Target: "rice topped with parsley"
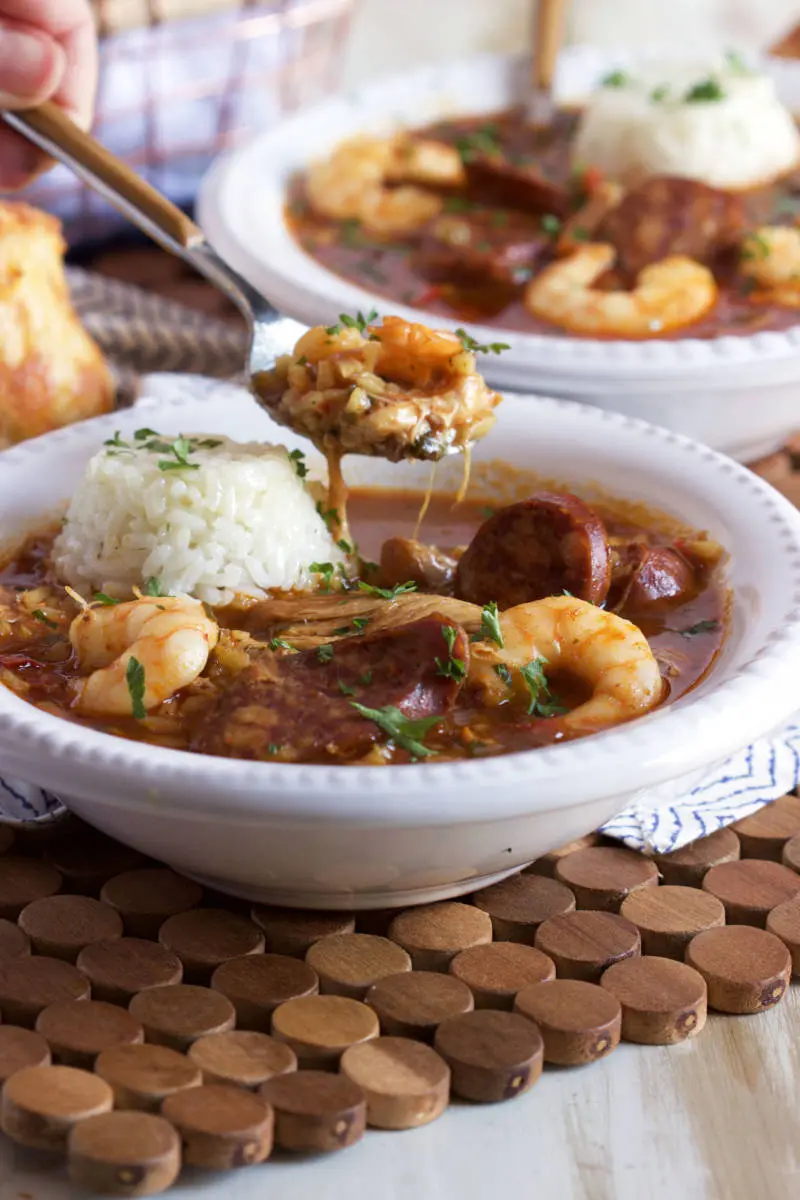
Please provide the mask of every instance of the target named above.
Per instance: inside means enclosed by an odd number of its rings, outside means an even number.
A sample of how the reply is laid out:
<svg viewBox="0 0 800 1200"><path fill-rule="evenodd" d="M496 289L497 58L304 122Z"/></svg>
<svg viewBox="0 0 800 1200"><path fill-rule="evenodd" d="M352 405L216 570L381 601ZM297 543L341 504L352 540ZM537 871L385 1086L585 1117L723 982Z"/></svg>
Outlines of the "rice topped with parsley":
<svg viewBox="0 0 800 1200"><path fill-rule="evenodd" d="M304 480L306 472L300 451L289 452L281 446L234 442L225 438L202 435L173 438L143 428L127 439L116 433L92 459L74 493L54 549L54 564L61 579L87 598L96 591L128 597L132 587L144 587L148 579L157 579L164 593L190 595L213 606L229 604L237 596L260 598L272 590L310 590L318 574L329 576L345 564L345 553L337 546Z"/></svg>

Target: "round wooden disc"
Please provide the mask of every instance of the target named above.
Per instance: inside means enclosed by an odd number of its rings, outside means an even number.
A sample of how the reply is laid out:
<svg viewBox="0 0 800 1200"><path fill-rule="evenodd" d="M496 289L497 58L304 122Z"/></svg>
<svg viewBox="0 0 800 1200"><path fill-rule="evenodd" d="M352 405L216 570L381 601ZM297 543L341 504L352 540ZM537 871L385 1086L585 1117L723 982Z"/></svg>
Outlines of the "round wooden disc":
<svg viewBox="0 0 800 1200"><path fill-rule="evenodd" d="M76 965L90 981L93 998L127 1006L134 995L149 988L181 983L183 967L179 959L157 943L143 939L123 937L91 944L80 952Z"/></svg>
<svg viewBox="0 0 800 1200"><path fill-rule="evenodd" d="M252 919L264 933L267 950L273 953L304 958L310 946L322 938L331 935L353 933L356 919L352 913L324 912L290 909L256 905L251 912Z"/></svg>
<svg viewBox="0 0 800 1200"><path fill-rule="evenodd" d="M188 1056L202 1071L204 1084L227 1084L249 1088L254 1088L276 1075L286 1074L297 1070L297 1058L291 1047L264 1033L252 1031L235 1030L198 1039L189 1049Z"/></svg>
<svg viewBox="0 0 800 1200"><path fill-rule="evenodd" d="M0 917L15 921L23 909L33 901L56 894L62 887L62 877L55 867L46 862L30 858L24 858L6 854L3 858L2 867L0 871Z"/></svg>
<svg viewBox="0 0 800 1200"><path fill-rule="evenodd" d="M7 1079L17 1071L29 1067L50 1065L51 1057L48 1045L40 1035L34 1032L17 1026L0 1025L0 1088Z"/></svg>
<svg viewBox="0 0 800 1200"><path fill-rule="evenodd" d="M637 927L641 937L643 954L671 958L683 962L686 946L693 936L705 929L725 924L725 910L722 902L710 893L699 889L675 885L664 885L657 888L643 888L633 893L622 902L621 915Z"/></svg>
<svg viewBox="0 0 800 1200"><path fill-rule="evenodd" d="M183 1055L166 1047L146 1043L115 1047L100 1053L95 1064L95 1072L113 1088L115 1106L119 1109L157 1112L166 1097L184 1089L199 1086L202 1082L202 1074L198 1066Z"/></svg>
<svg viewBox="0 0 800 1200"><path fill-rule="evenodd" d="M509 878L473 894L471 902L491 917L494 941L506 941L533 944L536 930L543 921L549 918L576 909L575 897L568 887L556 880L533 874L520 874Z"/></svg>
<svg viewBox="0 0 800 1200"><path fill-rule="evenodd" d="M800 895L779 905L768 914L766 925L767 930L780 938L789 951L792 959L792 971L794 975L800 975Z"/></svg>
<svg viewBox="0 0 800 1200"><path fill-rule="evenodd" d="M524 869L524 873L530 873L552 878L557 864L560 859L568 855L595 845L599 842L600 836L596 833L590 833L566 844L542 856Z"/></svg>
<svg viewBox="0 0 800 1200"><path fill-rule="evenodd" d="M800 893L800 878L789 867L773 862L748 859L719 865L710 869L703 881L702 888L717 897L724 904L727 924L746 924L764 928L769 911L785 901Z"/></svg>
<svg viewBox="0 0 800 1200"><path fill-rule="evenodd" d="M271 1105L260 1096L232 1086L203 1085L167 1096L162 1105L162 1114L179 1132L183 1141L185 1163L206 1169L223 1170L265 1162L272 1150L274 1117Z"/></svg>
<svg viewBox="0 0 800 1200"><path fill-rule="evenodd" d="M341 1073L363 1089L367 1102L367 1123L375 1128L390 1129L409 1129L429 1123L444 1113L449 1101L450 1085L450 1069L442 1057L428 1046L408 1038L380 1037L371 1042L352 1047L343 1054L340 1066Z"/></svg>
<svg viewBox="0 0 800 1200"><path fill-rule="evenodd" d="M362 999L370 987L381 978L411 970L411 958L403 948L385 937L359 933L326 936L316 942L306 953L306 962L318 974L320 992Z"/></svg>
<svg viewBox="0 0 800 1200"><path fill-rule="evenodd" d="M159 943L178 957L183 965L185 978L190 982L207 982L214 970L228 960L262 953L265 945L264 935L254 923L243 916L221 909L201 908L178 914L168 919L159 931Z"/></svg>
<svg viewBox="0 0 800 1200"><path fill-rule="evenodd" d="M7 854L12 848L14 844L14 833L11 827L6 824L0 823L0 854Z"/></svg>
<svg viewBox="0 0 800 1200"><path fill-rule="evenodd" d="M578 1065L592 1062L609 1054L620 1042L622 1011L619 1001L608 991L595 984L573 979L563 979L548 983L537 983L526 987L518 993L514 1003L514 1011L535 1023L544 1040L544 1061L558 1065Z"/></svg>
<svg viewBox="0 0 800 1200"><path fill-rule="evenodd" d="M399 913L392 921L389 931L390 938L410 954L414 969L420 971L447 971L451 959L459 952L471 946L492 942L492 924L489 915L471 905L449 901L422 906Z"/></svg>
<svg viewBox="0 0 800 1200"><path fill-rule="evenodd" d="M144 1042L144 1032L141 1024L124 1009L101 1001L83 1000L62 1002L49 1006L40 1013L36 1023L36 1030L48 1043L55 1061L71 1066L92 1069L97 1055L109 1047Z"/></svg>
<svg viewBox="0 0 800 1200"><path fill-rule="evenodd" d="M104 1080L90 1073L65 1066L41 1066L22 1069L5 1082L0 1103L0 1129L19 1144L43 1150L64 1151L69 1131L79 1122L112 1109L113 1092Z"/></svg>
<svg viewBox="0 0 800 1200"><path fill-rule="evenodd" d="M437 1029L433 1046L450 1066L452 1091L462 1098L479 1102L493 1102L510 1099L528 1090L540 1076L543 1062L543 1040L536 1026L518 1014L492 1010L480 1010L446 1020Z"/></svg>
<svg viewBox="0 0 800 1200"><path fill-rule="evenodd" d="M378 1016L382 1034L432 1042L437 1027L443 1020L474 1010L473 994L467 985L454 976L431 972L412 971L384 978L370 988L365 999Z"/></svg>
<svg viewBox="0 0 800 1200"><path fill-rule="evenodd" d="M740 843L742 858L753 858L781 862L784 845L793 837L800 833L800 796L787 795L767 805L755 813L733 824Z"/></svg>
<svg viewBox="0 0 800 1200"><path fill-rule="evenodd" d="M379 1033L379 1021L373 1009L361 1002L346 997L312 995L288 1001L277 1008L272 1017L272 1035L290 1045L297 1055L300 1066L335 1070L342 1054L348 1047L377 1037Z"/></svg>
<svg viewBox="0 0 800 1200"><path fill-rule="evenodd" d="M732 925L706 931L697 935L687 947L686 962L703 976L707 984L709 1005L720 1011L734 1013L754 1013L777 1004L785 995L791 975L791 957L784 943L772 933L745 925Z"/></svg>
<svg viewBox="0 0 800 1200"><path fill-rule="evenodd" d="M668 854L656 855L654 860L659 870L664 883L672 885L699 886L705 874L711 867L719 864L739 860L741 850L738 838L732 829L724 828Z"/></svg>
<svg viewBox="0 0 800 1200"><path fill-rule="evenodd" d="M76 835L59 841L48 851L47 859L59 870L70 892L88 895L97 895L104 883L114 876L127 871L144 867L148 861L142 854L96 831L84 828Z"/></svg>
<svg viewBox="0 0 800 1200"><path fill-rule="evenodd" d="M366 1125L366 1098L362 1089L343 1075L336 1075L314 1070L301 1070L291 1074L274 1077L260 1087L259 1093L273 1108L275 1115L275 1138L277 1146L286 1151L311 1153L341 1150L356 1143L363 1135Z"/></svg>
<svg viewBox="0 0 800 1200"><path fill-rule="evenodd" d="M800 875L800 833L787 840L782 849L782 863Z"/></svg>
<svg viewBox="0 0 800 1200"><path fill-rule="evenodd" d="M597 983L604 970L613 963L640 954L641 942L638 929L623 917L612 913L589 911L579 911L551 918L539 927L536 937L536 947L547 955L555 964L558 977Z"/></svg>
<svg viewBox="0 0 800 1200"><path fill-rule="evenodd" d="M472 992L476 1009L491 1008L511 1011L516 993L528 985L555 979L556 972L554 963L546 954L530 946L513 942L500 941L486 945L478 946L462 951L451 960L449 970L452 975L466 984Z"/></svg>
<svg viewBox="0 0 800 1200"><path fill-rule="evenodd" d="M55 895L34 901L24 908L19 917L19 925L30 939L37 953L74 963L82 949L92 943L121 937L123 930L122 921L118 913L108 906L90 897L73 895Z"/></svg>
<svg viewBox="0 0 800 1200"><path fill-rule="evenodd" d="M15 958L29 955L31 951L30 941L26 934L15 923L0 917L0 962Z"/></svg>
<svg viewBox="0 0 800 1200"><path fill-rule="evenodd" d="M601 979L601 986L613 994L622 1005L622 1037L628 1041L647 1044L673 1044L698 1034L706 1023L707 991L703 976L690 966L672 959L653 956L634 957L615 964L605 971Z"/></svg>
<svg viewBox="0 0 800 1200"><path fill-rule="evenodd" d="M639 888L655 886L659 883L658 870L652 861L633 851L618 847L597 846L584 849L560 859L555 868L555 877L573 890L578 909L618 912L625 897Z"/></svg>
<svg viewBox="0 0 800 1200"><path fill-rule="evenodd" d="M180 984L148 989L137 994L130 1003L129 1012L143 1025L147 1041L179 1050L184 1050L200 1037L232 1029L235 1023L235 1011L230 1001L219 993L210 989L192 985Z"/></svg>
<svg viewBox="0 0 800 1200"><path fill-rule="evenodd" d="M0 1011L7 1022L32 1028L41 1011L53 1003L70 1000L89 1000L90 986L86 978L73 966L60 960L42 956L27 956L0 962Z"/></svg>
<svg viewBox="0 0 800 1200"><path fill-rule="evenodd" d="M122 916L126 934L133 937L156 938L162 924L170 917L194 908L200 904L203 894L200 886L166 868L143 868L124 872L113 877L104 884L100 894L101 900L116 910Z"/></svg>
<svg viewBox="0 0 800 1200"><path fill-rule="evenodd" d="M316 994L318 990L318 977L311 967L293 957L270 953L233 959L218 967L211 980L212 988L226 996L235 1008L238 1028L266 1032L270 1031L272 1014L278 1006L289 1000Z"/></svg>
<svg viewBox="0 0 800 1200"><path fill-rule="evenodd" d="M116 1111L92 1117L76 1126L69 1135L67 1167L69 1176L74 1184L92 1194L138 1197L160 1193L173 1185L180 1172L182 1159L180 1138L174 1128L162 1117L141 1112Z"/></svg>

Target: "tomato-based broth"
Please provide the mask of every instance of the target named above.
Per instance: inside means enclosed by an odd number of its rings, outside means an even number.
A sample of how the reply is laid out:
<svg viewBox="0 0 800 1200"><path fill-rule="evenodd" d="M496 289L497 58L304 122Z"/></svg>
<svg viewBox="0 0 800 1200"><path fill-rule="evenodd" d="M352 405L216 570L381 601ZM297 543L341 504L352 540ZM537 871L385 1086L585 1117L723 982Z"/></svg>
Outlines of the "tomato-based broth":
<svg viewBox="0 0 800 1200"><path fill-rule="evenodd" d="M520 332L562 336L675 338L754 334L761 330L784 330L796 325L799 300L764 288L741 265L767 251L754 231L761 226L791 226L800 212L800 177L796 172L772 184L740 194L725 193L685 179L652 179L623 197L616 216L598 200L606 184L590 164L576 172L571 166L571 146L578 115L564 112L548 132L533 130L518 109L492 115L446 120L409 133L409 139L428 139L459 150L467 176L459 187L426 182L422 190L440 198L439 212L407 232L380 231L358 218L336 220L317 211L309 198L306 174L292 180L285 218L292 234L307 253L332 272L379 297L436 315ZM641 269L677 253L696 259L713 273L714 300L695 319L681 320L672 327L656 313L643 329L625 323L617 329L593 318L582 326L525 300L530 283L556 261L592 242L607 243L616 251L616 262L601 272L593 286L601 291L633 289ZM389 196L404 189L389 180L385 188ZM742 240L751 234L754 240L749 250Z"/></svg>
<svg viewBox="0 0 800 1200"><path fill-rule="evenodd" d="M506 508L435 493L417 530L422 498L417 492L354 490L349 497L349 526L358 545L358 570L348 575L318 563L318 586L312 594L284 593L205 610L219 629L219 639L199 677L157 705L137 714L130 660L126 676L134 709L104 716L83 710L79 698L87 676L70 629L81 613L80 600L57 581L52 561L53 531L31 536L0 570L0 681L38 708L80 724L131 739L209 754L282 762L400 763L490 756L584 736L637 715L636 694L644 689L649 660L659 690L641 710L675 700L697 684L711 666L724 638L728 597L721 575L722 551L702 535L671 535L658 523L587 505L567 494L545 492ZM621 689L605 715L598 707L604 670L619 662L634 707L626 708ZM109 645L129 603L100 595L81 619L100 613ZM150 585L141 602L168 614L177 603ZM531 633L520 658L514 648Z"/></svg>

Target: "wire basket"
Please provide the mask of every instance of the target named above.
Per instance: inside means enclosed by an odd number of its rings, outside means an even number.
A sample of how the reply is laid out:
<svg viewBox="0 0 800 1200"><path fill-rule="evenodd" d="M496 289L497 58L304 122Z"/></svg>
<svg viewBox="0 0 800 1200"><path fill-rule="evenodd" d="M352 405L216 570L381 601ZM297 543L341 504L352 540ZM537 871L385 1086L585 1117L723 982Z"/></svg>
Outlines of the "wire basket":
<svg viewBox="0 0 800 1200"><path fill-rule="evenodd" d="M343 47L355 0L151 0L94 0L100 34L101 73L94 130L97 137L179 205L191 205L199 182L212 160L247 134L269 124L297 108L320 100L336 89ZM59 165L28 189L23 198L61 218L70 244L99 240L115 233L123 221L111 207Z"/></svg>

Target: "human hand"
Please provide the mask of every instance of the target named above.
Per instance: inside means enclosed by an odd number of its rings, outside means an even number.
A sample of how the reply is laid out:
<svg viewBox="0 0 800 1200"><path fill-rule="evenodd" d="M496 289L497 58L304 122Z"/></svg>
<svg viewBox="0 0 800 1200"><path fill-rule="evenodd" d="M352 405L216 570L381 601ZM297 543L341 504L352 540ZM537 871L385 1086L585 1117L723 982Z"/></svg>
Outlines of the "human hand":
<svg viewBox="0 0 800 1200"><path fill-rule="evenodd" d="M81 126L88 127L92 115L97 79L97 40L88 0L0 0L0 109L26 108L53 99ZM13 191L25 186L47 163L46 156L29 142L0 122L0 190Z"/></svg>

